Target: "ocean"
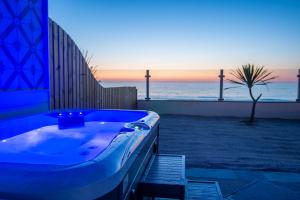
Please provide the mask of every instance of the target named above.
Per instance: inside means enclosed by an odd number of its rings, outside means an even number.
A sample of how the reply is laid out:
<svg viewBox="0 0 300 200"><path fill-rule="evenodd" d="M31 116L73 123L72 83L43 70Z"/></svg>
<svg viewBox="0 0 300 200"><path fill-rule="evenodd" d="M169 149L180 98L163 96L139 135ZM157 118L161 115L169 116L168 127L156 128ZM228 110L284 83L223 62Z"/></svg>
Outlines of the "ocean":
<svg viewBox="0 0 300 200"><path fill-rule="evenodd" d="M154 100L209 100L217 100L219 96L219 82L179 82L169 81L161 82L163 81L156 82L152 81L150 84L150 98ZM295 101L297 97L297 82L275 82L270 84L267 86L255 86L253 90L255 95L256 96L262 93L261 101ZM251 100L247 88L242 86L238 86L231 83L224 81L224 100L242 101L246 101ZM138 99L145 99L145 81L104 81L100 83L105 87L133 86L137 87L138 93Z"/></svg>

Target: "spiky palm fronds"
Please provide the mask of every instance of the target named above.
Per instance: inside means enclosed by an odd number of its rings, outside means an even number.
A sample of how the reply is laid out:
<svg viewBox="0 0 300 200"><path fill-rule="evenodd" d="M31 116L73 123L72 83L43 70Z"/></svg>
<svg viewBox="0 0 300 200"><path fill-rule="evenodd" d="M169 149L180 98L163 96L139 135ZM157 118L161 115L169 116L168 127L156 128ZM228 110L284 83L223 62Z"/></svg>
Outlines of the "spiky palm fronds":
<svg viewBox="0 0 300 200"><path fill-rule="evenodd" d="M271 82L271 80L275 79L278 76L273 76L271 72L264 68L264 66L255 66L252 64L245 64L247 65L242 65L242 68L239 68L229 73L236 79L229 79L229 81L236 84L248 86L246 87L251 88L256 85L266 85Z"/></svg>
<svg viewBox="0 0 300 200"><path fill-rule="evenodd" d="M253 86L258 85L266 85L271 82L271 80L275 79L277 76L273 76L271 72L265 69L264 66L255 66L252 64L245 64L247 65L242 65L242 68L238 68L230 73L235 79L227 79L231 82L239 85L243 85L247 87L249 91L249 93L253 103L252 105L252 109L250 118L249 122L253 122L255 114L256 104L260 98L261 98L262 94L255 98L253 95L252 90Z"/></svg>
<svg viewBox="0 0 300 200"><path fill-rule="evenodd" d="M82 54L91 72L94 76L96 78L98 77L96 77L98 70L98 65L91 65L91 61L93 57L93 55L89 55L89 52L88 51L83 49L82 51L81 49L82 53Z"/></svg>

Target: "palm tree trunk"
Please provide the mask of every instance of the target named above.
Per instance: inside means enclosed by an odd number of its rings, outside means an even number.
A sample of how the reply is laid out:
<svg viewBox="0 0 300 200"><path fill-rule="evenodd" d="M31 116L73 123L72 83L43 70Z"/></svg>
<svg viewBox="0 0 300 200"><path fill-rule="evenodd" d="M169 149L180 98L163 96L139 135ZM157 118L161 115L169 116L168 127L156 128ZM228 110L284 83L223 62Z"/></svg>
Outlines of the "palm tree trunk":
<svg viewBox="0 0 300 200"><path fill-rule="evenodd" d="M252 88L249 88L249 93L252 100L252 108L250 117L249 122L252 123L254 122L255 113L256 105L257 102L252 93Z"/></svg>
<svg viewBox="0 0 300 200"><path fill-rule="evenodd" d="M255 118L256 105L258 101L262 95L261 93L256 99L255 99L252 93L252 88L249 88L249 93L251 97L252 101L252 106L251 115L249 121L251 123L253 123Z"/></svg>
<svg viewBox="0 0 300 200"><path fill-rule="evenodd" d="M250 123L254 122L255 112L256 108L256 104L257 102L255 99L252 104L251 116L250 117L249 121Z"/></svg>

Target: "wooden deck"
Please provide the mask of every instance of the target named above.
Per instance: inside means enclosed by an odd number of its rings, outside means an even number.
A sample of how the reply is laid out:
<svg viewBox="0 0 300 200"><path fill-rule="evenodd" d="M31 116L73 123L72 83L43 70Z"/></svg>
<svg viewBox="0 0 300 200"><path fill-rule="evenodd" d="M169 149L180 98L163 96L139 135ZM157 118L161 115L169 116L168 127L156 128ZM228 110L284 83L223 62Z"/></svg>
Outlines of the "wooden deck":
<svg viewBox="0 0 300 200"><path fill-rule="evenodd" d="M186 193L185 200L223 200L223 199L219 186L217 182L209 181L192 180L188 180L186 189ZM167 198L155 198L155 200L171 200L173 199Z"/></svg>
<svg viewBox="0 0 300 200"><path fill-rule="evenodd" d="M185 157L180 155L171 155L159 154L153 156L143 176L139 185L139 193L149 197L164 197L173 198L184 199L185 193L186 178L185 177Z"/></svg>
<svg viewBox="0 0 300 200"><path fill-rule="evenodd" d="M150 198L159 200L168 199L195 200L222 200L222 195L218 183L213 181L195 180L196 179L191 180L187 179L185 175L185 156L181 155L155 154L152 158L148 166L145 171L140 183L138 187L138 199L148 199Z"/></svg>

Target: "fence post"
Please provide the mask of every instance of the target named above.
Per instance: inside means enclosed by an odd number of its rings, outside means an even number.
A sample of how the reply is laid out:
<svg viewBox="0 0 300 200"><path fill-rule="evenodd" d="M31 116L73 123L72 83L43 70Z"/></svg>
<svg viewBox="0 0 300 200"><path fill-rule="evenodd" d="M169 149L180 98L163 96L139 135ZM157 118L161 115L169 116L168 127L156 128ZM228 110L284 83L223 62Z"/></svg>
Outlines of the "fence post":
<svg viewBox="0 0 300 200"><path fill-rule="evenodd" d="M150 75L150 70L146 70L146 76L145 74L146 82L146 96L145 100L148 100L146 101L150 100L149 93L149 81L151 76Z"/></svg>
<svg viewBox="0 0 300 200"><path fill-rule="evenodd" d="M297 74L298 80L298 88L297 97L296 101L299 102L300 102L300 69L298 69L298 76Z"/></svg>
<svg viewBox="0 0 300 200"><path fill-rule="evenodd" d="M224 101L223 94L223 80L225 76L224 73L223 68L222 70L221 68L219 77L220 79L220 86L219 97L218 101Z"/></svg>

